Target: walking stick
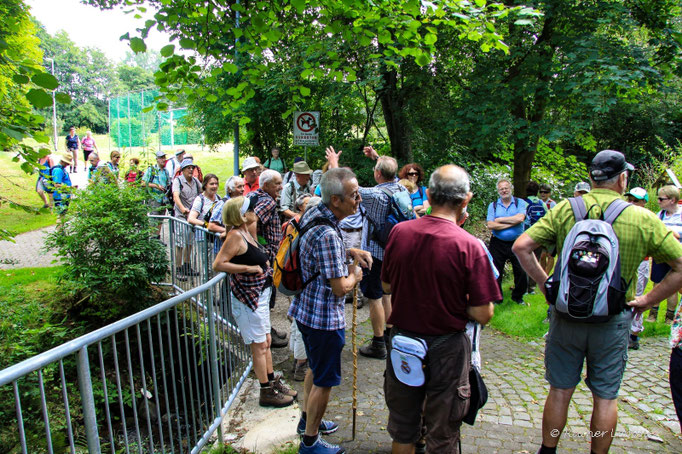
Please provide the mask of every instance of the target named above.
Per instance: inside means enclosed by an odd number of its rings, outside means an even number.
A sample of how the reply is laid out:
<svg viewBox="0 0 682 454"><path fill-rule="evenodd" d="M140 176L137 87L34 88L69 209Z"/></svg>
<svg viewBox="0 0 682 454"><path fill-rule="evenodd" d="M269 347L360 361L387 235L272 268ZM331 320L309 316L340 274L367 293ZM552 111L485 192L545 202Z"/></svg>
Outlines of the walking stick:
<svg viewBox="0 0 682 454"><path fill-rule="evenodd" d="M352 326L352 343L353 365L352 403L352 440L355 440L356 432L357 400L357 371L358 367L357 362L357 308L358 302L357 298L358 288L357 282L353 289L353 303Z"/></svg>

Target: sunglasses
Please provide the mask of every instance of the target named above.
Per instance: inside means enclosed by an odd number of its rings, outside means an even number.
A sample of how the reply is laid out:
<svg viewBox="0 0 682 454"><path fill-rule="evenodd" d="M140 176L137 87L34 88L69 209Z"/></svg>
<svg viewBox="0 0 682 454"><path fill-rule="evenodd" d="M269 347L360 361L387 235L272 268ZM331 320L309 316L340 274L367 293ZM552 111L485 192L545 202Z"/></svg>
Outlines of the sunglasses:
<svg viewBox="0 0 682 454"><path fill-rule="evenodd" d="M659 202L663 201L670 200L669 198L659 197L657 199Z"/></svg>
<svg viewBox="0 0 682 454"><path fill-rule="evenodd" d="M417 176L420 174L417 172L408 172L407 175L410 176Z"/></svg>

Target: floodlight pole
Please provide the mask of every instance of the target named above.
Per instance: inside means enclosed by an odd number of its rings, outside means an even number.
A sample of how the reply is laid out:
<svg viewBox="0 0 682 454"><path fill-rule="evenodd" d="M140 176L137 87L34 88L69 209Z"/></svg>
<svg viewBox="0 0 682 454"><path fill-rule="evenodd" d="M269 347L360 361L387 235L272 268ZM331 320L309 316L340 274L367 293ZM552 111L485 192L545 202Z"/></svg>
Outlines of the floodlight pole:
<svg viewBox="0 0 682 454"><path fill-rule="evenodd" d="M233 162L234 176L239 175L239 122L236 122L234 128L233 158ZM238 63L238 50L239 38L235 38L235 63L239 64ZM235 19L237 29L239 28L239 24L240 14L238 10L235 13L236 21ZM240 4L240 0L236 0L236 4L239 5Z"/></svg>
<svg viewBox="0 0 682 454"><path fill-rule="evenodd" d="M52 91L52 96L53 118L52 117L53 125L53 146L54 152L57 152L57 127L56 104L56 100L55 93L56 89ZM47 57L44 59L51 62L51 73L54 77L54 59Z"/></svg>

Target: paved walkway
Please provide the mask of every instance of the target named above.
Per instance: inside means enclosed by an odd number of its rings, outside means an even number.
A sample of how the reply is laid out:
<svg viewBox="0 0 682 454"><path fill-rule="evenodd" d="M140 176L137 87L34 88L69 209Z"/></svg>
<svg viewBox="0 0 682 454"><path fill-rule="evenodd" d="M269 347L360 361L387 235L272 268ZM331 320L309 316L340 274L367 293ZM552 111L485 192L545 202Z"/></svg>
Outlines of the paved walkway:
<svg viewBox="0 0 682 454"><path fill-rule="evenodd" d="M544 379L544 342L522 342L487 328L482 335L481 346L484 378L489 389L490 397L475 426L464 425L462 431L462 445L464 453L534 453L540 445L541 436L542 409L549 388ZM639 351L631 351L619 399L619 422L611 453L682 453L682 438L670 395L667 377L669 354L666 338L650 339L644 338ZM343 354L343 381L341 386L333 390L326 416L340 423L341 429L329 439L346 447L349 453L389 453L391 440L386 430L387 416L382 387L385 363L381 361L358 357L358 406L356 439L351 442L352 409L352 362L350 328L349 322L346 347ZM587 435L592 407L591 394L582 382L576 391L570 408L568 424L559 446L561 452L589 452ZM273 350L275 369L281 369L289 378L292 363L287 349ZM359 311L359 343L371 337L367 307ZM279 299L272 323L281 331L288 326L283 314L287 304L286 300ZM233 427L231 433L242 432L249 427ZM302 384L288 380L302 394ZM346 306L347 318L350 323L350 306ZM238 414L233 422L242 418Z"/></svg>
<svg viewBox="0 0 682 454"><path fill-rule="evenodd" d="M45 234L55 231L55 226L50 226L45 228L32 231L18 235L14 238L15 242L5 241L0 241L0 269L10 269L30 267L45 267L54 266L53 260L55 260L54 254L43 252Z"/></svg>

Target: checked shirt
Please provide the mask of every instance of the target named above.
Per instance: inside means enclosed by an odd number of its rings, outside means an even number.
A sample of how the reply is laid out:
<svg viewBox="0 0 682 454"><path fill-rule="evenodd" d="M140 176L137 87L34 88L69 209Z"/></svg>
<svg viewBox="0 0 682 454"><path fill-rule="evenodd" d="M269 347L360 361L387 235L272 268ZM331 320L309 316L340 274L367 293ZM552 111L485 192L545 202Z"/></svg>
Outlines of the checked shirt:
<svg viewBox="0 0 682 454"><path fill-rule="evenodd" d="M316 217L326 217L334 222L335 228L328 225L319 225L311 228L302 238L300 242L300 256L303 281L310 279L315 273L320 272L319 276L307 285L300 294L295 297L289 310L288 314L304 325L314 329L330 331L346 328L344 310L345 296L338 297L334 295L331 288L330 279L348 276L348 269L346 263L346 250L342 240L336 217L324 204L320 203L306 212L301 220L301 227Z"/></svg>
<svg viewBox="0 0 682 454"><path fill-rule="evenodd" d="M636 206L630 206L623 211L613 224L613 229L619 241L619 249L621 261L621 275L629 283L636 280L637 269L644 257L650 256L660 263L672 261L682 256L682 246L674 236L654 213L644 208ZM574 214L567 199L559 203L526 232L534 241L546 247L556 244L560 255L564 240L575 223ZM595 219L602 214L611 202L621 196L617 193L606 189L596 188L583 196L587 208L596 205L590 212L589 217ZM636 285L630 285L627 294L628 300L633 299Z"/></svg>
<svg viewBox="0 0 682 454"><path fill-rule="evenodd" d="M279 216L277 203L271 196L259 188L258 190L249 193L249 197L258 197L258 201L254 209L255 214L258 216L257 231L258 236L264 238L266 242L265 247L271 265L274 264L275 258L282 238L281 225L281 221Z"/></svg>
<svg viewBox="0 0 682 454"><path fill-rule="evenodd" d="M408 191L401 185L394 182L383 183L371 188L360 188L359 192L362 198L361 204L366 209L366 214L363 221L362 240L362 249L369 252L374 257L379 260L383 260L384 254L384 249L375 241L370 238L373 230L373 224L378 229L382 228L388 214L390 203L388 196L379 188L384 188L393 193L400 191Z"/></svg>

